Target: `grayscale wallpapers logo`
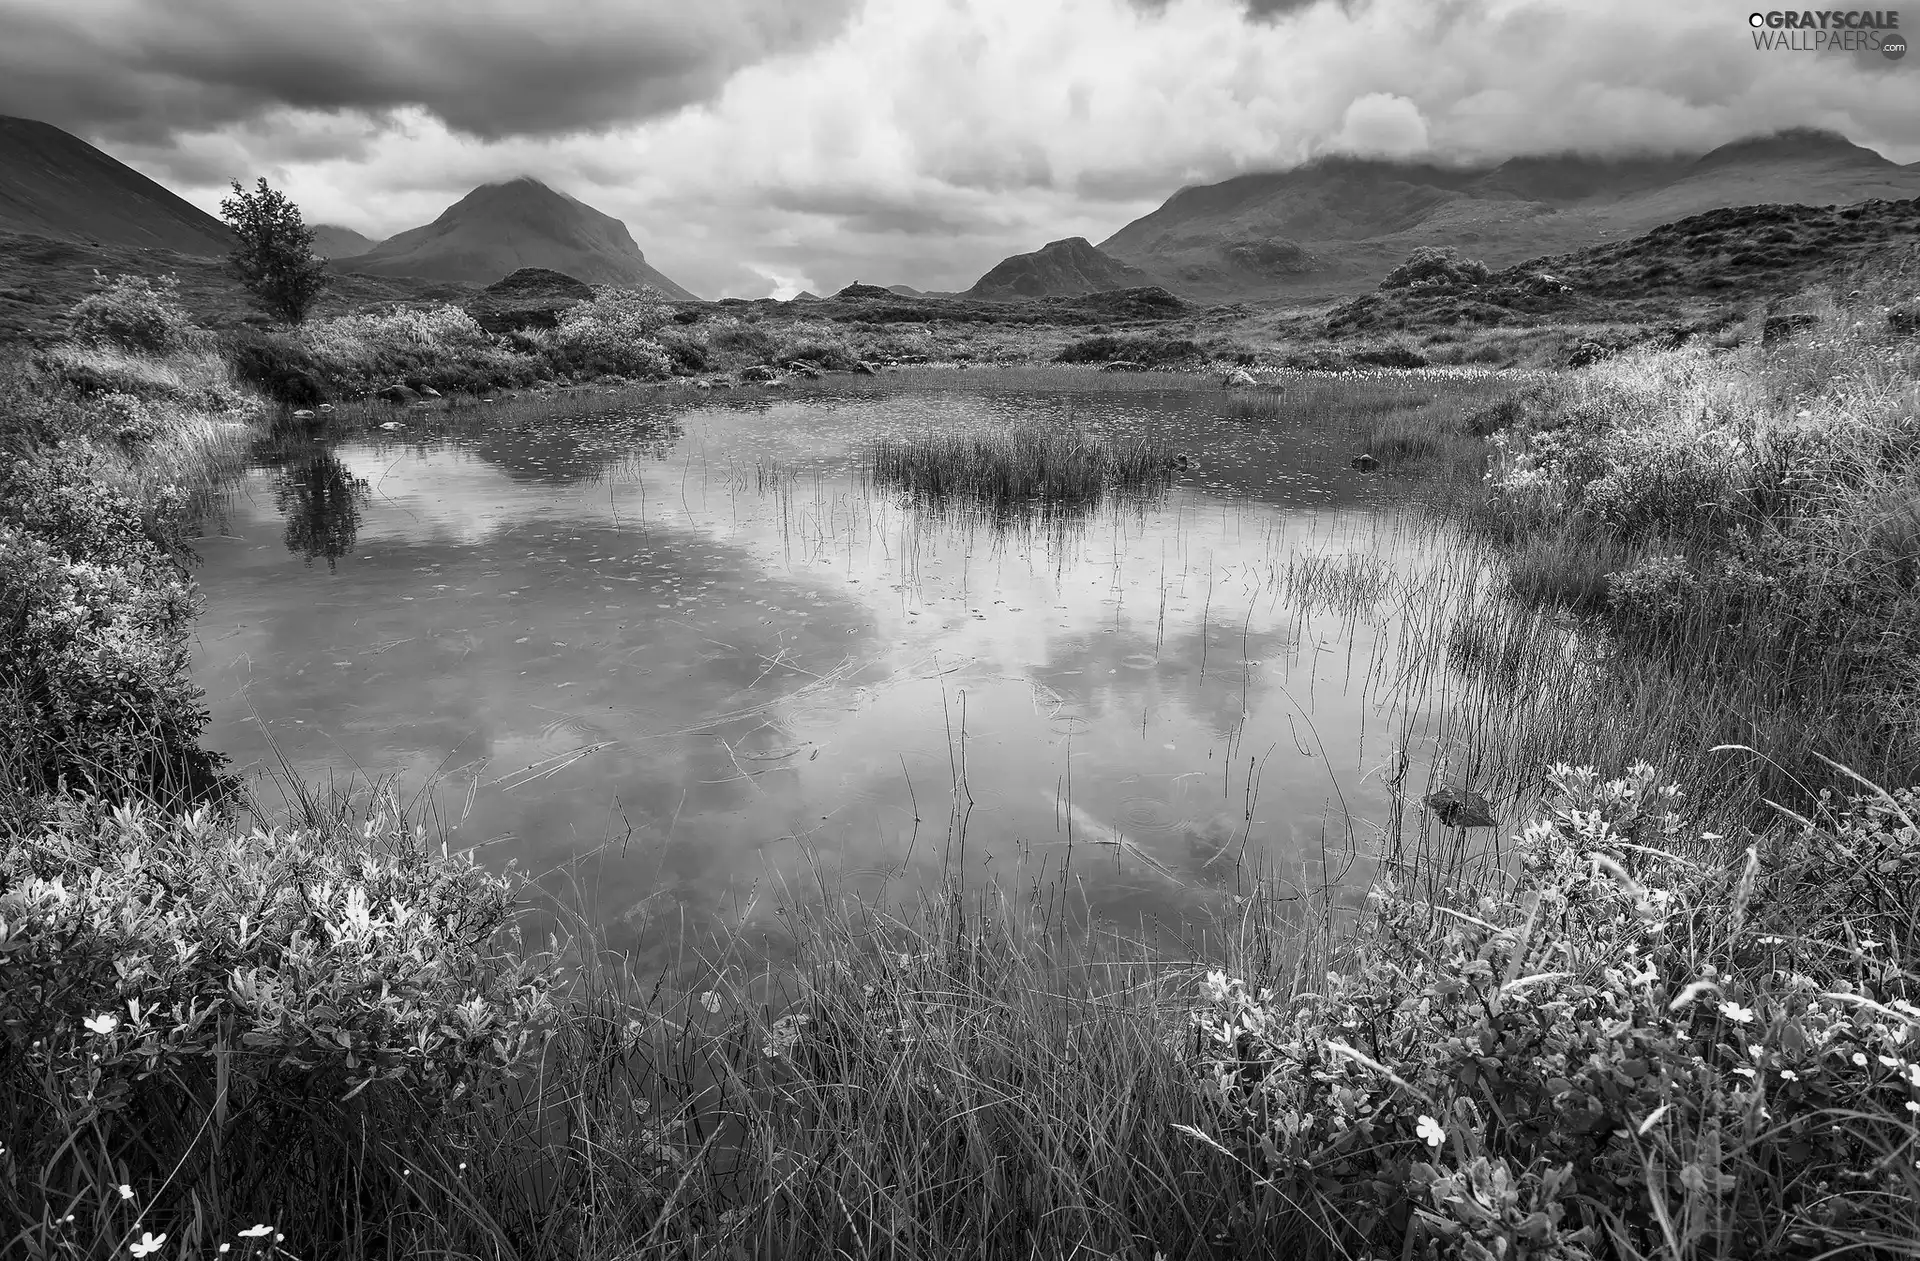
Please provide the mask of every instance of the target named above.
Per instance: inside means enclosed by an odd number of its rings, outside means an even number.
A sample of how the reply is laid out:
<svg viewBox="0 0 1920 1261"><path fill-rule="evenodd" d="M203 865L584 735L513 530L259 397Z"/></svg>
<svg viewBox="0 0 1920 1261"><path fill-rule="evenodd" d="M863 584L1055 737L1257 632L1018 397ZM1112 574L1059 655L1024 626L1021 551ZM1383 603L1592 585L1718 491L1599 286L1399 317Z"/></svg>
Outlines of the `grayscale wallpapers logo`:
<svg viewBox="0 0 1920 1261"><path fill-rule="evenodd" d="M1773 11L1750 13L1749 19L1755 50L1802 52L1878 52L1888 60L1898 61L1906 55L1908 42L1899 29L1899 11Z"/></svg>

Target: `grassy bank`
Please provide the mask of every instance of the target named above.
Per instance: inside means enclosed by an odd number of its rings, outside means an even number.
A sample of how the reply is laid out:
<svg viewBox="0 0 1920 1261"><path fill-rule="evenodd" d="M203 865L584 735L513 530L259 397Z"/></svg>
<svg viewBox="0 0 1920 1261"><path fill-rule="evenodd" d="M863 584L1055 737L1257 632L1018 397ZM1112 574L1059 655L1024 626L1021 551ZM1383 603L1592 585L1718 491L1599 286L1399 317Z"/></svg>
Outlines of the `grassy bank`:
<svg viewBox="0 0 1920 1261"><path fill-rule="evenodd" d="M672 967L642 975L532 882L449 853L389 795L274 825L206 775L187 778L203 719L183 673L191 593L173 543L182 499L226 457L248 403L200 334L159 301L122 293L131 310L9 379L1 413L13 472L0 508L0 607L32 635L0 639L11 803L0 832L0 1251L25 1256L918 1257L1656 1257L1906 1256L1920 1250L1919 800L1876 791L1814 755L1838 748L1903 784L1879 690L1908 666L1883 633L1913 588L1886 540L1910 487L1917 365L1890 293L1834 306L1779 346L1716 357L1676 350L1522 383L1490 378L1442 398L1411 376L1297 378L1223 399L1247 423L1336 423L1484 531L1523 603L1493 599L1449 652L1455 666L1507 676L1520 738L1591 749L1549 723L1577 677L1609 729L1602 772L1554 766L1542 806L1503 864L1409 855L1357 919L1248 874L1172 951L1090 921L1069 882L1020 878L889 905L830 886L784 894L792 964L773 969L728 932L681 937ZM1799 716L1803 737L1747 740L1801 776L1818 767L1849 791L1757 817L1718 780L1692 799L1634 756L1649 749L1705 776L1717 696L1730 714ZM1166 453L1090 447L1058 433L1043 448L926 446L871 453L907 485L937 473L995 494L1020 470L1053 468L1071 487L1152 486ZM1753 554L1774 582L1730 617L1719 563ZM1545 654L1543 607L1589 618L1591 656ZM655 343L644 329L608 343L582 333L568 354L640 355ZM79 364L111 364L144 394L87 383ZM530 910L562 929L544 944L519 937ZM1810 696L1849 710L1812 733ZM375 340L340 362L416 353Z"/></svg>

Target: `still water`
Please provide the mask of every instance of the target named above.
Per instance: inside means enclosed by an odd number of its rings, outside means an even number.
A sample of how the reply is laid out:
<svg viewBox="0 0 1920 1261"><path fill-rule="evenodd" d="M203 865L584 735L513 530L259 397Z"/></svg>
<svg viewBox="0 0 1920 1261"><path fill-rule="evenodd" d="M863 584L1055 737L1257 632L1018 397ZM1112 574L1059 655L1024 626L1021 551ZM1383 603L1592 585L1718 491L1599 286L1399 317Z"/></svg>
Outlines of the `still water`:
<svg viewBox="0 0 1920 1261"><path fill-rule="evenodd" d="M1218 395L1024 395L934 391L860 398L591 401L555 418L498 410L330 443L264 443L198 544L204 595L194 665L214 717L208 740L246 770L286 761L307 781L360 791L385 778L431 805L452 843L543 874L588 855L580 884L617 945L689 915L766 915L779 886L899 887L949 872L1066 877L1095 914L1128 922L1177 914L1253 872L1308 887L1335 881L1357 899L1369 884L1366 839L1388 815L1387 777L1403 745L1415 764L1410 790L1449 756L1441 601L1426 598L1452 560L1378 479L1347 468L1348 439L1221 417ZM1122 434L1158 430L1194 458L1163 493L1052 522L997 522L867 485L859 465L867 441L1036 420Z"/></svg>

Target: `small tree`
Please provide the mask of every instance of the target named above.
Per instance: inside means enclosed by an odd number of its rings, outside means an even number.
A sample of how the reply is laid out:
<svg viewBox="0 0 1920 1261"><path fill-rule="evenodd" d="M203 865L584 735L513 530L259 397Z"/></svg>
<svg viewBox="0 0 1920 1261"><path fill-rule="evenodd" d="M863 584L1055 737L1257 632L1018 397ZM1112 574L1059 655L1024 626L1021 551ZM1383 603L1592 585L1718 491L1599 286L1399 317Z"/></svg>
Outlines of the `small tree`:
<svg viewBox="0 0 1920 1261"><path fill-rule="evenodd" d="M240 239L229 259L233 269L256 303L271 316L296 325L301 322L331 280L313 249L314 231L305 225L297 205L261 178L253 192L244 191L237 181L232 182L233 196L223 200L220 212Z"/></svg>

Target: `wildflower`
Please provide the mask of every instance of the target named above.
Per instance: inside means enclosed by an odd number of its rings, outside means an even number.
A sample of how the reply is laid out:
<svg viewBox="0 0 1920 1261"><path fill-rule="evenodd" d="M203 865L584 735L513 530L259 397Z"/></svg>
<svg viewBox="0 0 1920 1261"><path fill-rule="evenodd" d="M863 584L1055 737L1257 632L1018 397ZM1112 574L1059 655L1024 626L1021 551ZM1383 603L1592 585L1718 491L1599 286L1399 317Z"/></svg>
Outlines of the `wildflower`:
<svg viewBox="0 0 1920 1261"><path fill-rule="evenodd" d="M1750 1023L1755 1019L1753 1010L1732 1001L1725 1001L1718 1006L1722 1015L1733 1022L1740 1024Z"/></svg>
<svg viewBox="0 0 1920 1261"><path fill-rule="evenodd" d="M129 1200L133 1198L134 1192L130 1185L126 1184L121 1184L117 1189L122 1200Z"/></svg>
<svg viewBox="0 0 1920 1261"><path fill-rule="evenodd" d="M252 1227L238 1232L239 1236L245 1238L261 1238L272 1232L273 1228L266 1224L257 1224Z"/></svg>
<svg viewBox="0 0 1920 1261"><path fill-rule="evenodd" d="M1733 1073L1748 1079L1752 1079L1757 1075L1753 1068L1743 1066L1732 1069Z"/></svg>
<svg viewBox="0 0 1920 1261"><path fill-rule="evenodd" d="M98 1015L85 1018L83 1023L88 1030L97 1035L104 1036L113 1032L117 1027L119 1022L117 1016L111 1013L102 1013Z"/></svg>
<svg viewBox="0 0 1920 1261"><path fill-rule="evenodd" d="M1789 1069L1782 1069L1779 1074L1784 1080L1791 1081L1799 1081L1799 1076L1796 1071Z"/></svg>
<svg viewBox="0 0 1920 1261"><path fill-rule="evenodd" d="M1443 1144L1446 1138L1446 1133L1442 1124L1431 1116L1421 1115L1416 1126L1416 1135L1424 1140L1428 1146L1437 1149Z"/></svg>
<svg viewBox="0 0 1920 1261"><path fill-rule="evenodd" d="M1906 1102L1905 1107L1910 1113L1920 1114L1920 1102L1910 1101Z"/></svg>
<svg viewBox="0 0 1920 1261"><path fill-rule="evenodd" d="M1866 1066L1868 1062L1868 1058L1864 1052L1857 1051L1852 1054L1851 1059L1852 1063L1857 1066Z"/></svg>
<svg viewBox="0 0 1920 1261"><path fill-rule="evenodd" d="M707 991L701 995L700 1004L710 1013L718 1013L722 1005L722 999L716 991Z"/></svg>
<svg viewBox="0 0 1920 1261"><path fill-rule="evenodd" d="M219 1254L224 1254L230 1251L231 1245L228 1243L222 1242L219 1246L217 1250Z"/></svg>
<svg viewBox="0 0 1920 1261"><path fill-rule="evenodd" d="M143 1231L141 1240L130 1245L130 1250L135 1257L145 1257L158 1250L168 1237L166 1233L155 1236L148 1232Z"/></svg>

